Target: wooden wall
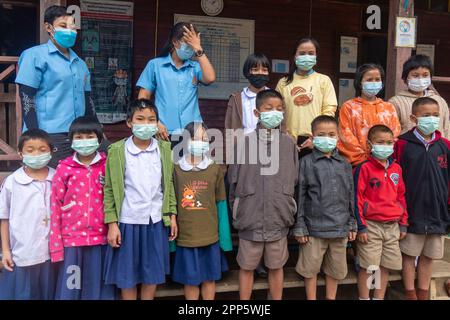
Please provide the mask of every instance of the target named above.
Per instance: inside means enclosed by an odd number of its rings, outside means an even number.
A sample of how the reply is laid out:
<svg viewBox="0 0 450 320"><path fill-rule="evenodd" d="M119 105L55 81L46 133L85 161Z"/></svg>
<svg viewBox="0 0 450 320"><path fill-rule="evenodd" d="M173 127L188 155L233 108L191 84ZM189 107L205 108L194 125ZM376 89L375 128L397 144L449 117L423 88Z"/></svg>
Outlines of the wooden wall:
<svg viewBox="0 0 450 320"><path fill-rule="evenodd" d="M360 36L364 34L363 27L363 17L367 4L353 4L345 1L321 0L260 0L256 1L234 0L225 0L225 5L220 17L255 19L255 51L264 53L271 59L293 59L293 52L297 41L302 37L308 35L311 27L311 35L319 41L321 48L319 54L317 71L329 75L337 88L338 81L339 53L339 46L338 39L339 35ZM149 59L154 58L155 46L155 32L156 0L132 0L135 4L134 15L134 66L133 83L135 83ZM418 43L436 43L436 75L450 76L450 65L446 59L450 53L450 34L444 31L450 29L450 14L438 14L418 11ZM199 0L188 1L172 0L159 0L159 14L157 50L162 47L173 23L173 14L177 13L197 15L203 15ZM200 107L203 118L209 127L223 128L224 119L227 101L207 100L200 100ZM107 126L108 134L111 138L116 139L128 134L123 125ZM437 85L438 90L450 101L450 85ZM274 88L281 75L272 73L270 86ZM379 4L385 13L387 8L388 0L369 1ZM78 0L67 0L68 4L77 4ZM312 11L310 20L310 6L312 2Z"/></svg>

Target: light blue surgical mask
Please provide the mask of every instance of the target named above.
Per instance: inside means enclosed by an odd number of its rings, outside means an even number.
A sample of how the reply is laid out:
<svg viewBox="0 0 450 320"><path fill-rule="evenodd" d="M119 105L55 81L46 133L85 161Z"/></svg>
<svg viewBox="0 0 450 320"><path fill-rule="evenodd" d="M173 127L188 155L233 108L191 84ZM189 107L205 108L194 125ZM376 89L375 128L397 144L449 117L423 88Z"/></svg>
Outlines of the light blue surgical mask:
<svg viewBox="0 0 450 320"><path fill-rule="evenodd" d="M44 153L36 156L30 155L23 155L23 160L24 165L33 169L41 169L45 167L50 161L52 157L50 152L46 153Z"/></svg>
<svg viewBox="0 0 450 320"><path fill-rule="evenodd" d="M281 123L284 117L283 112L275 110L272 111L260 112L260 117L259 119L261 123L264 127L268 129L272 129L278 127Z"/></svg>
<svg viewBox="0 0 450 320"><path fill-rule="evenodd" d="M427 89L431 84L431 78L429 77L425 78L416 78L408 79L408 88L413 91L416 92L421 92Z"/></svg>
<svg viewBox="0 0 450 320"><path fill-rule="evenodd" d="M440 117L430 116L428 117L418 117L417 119L418 121L417 126L420 131L424 134L426 135L430 135L436 131L439 127L440 121Z"/></svg>
<svg viewBox="0 0 450 320"><path fill-rule="evenodd" d="M379 82L362 82L362 92L368 96L373 97L377 95L382 89L383 88L383 84L380 80Z"/></svg>
<svg viewBox="0 0 450 320"><path fill-rule="evenodd" d="M380 160L385 160L387 159L393 154L394 150L394 146L392 145L378 145L374 144L373 146L372 144L372 155L376 158Z"/></svg>
<svg viewBox="0 0 450 320"><path fill-rule="evenodd" d="M323 136L317 136L313 137L313 144L315 148L324 153L329 153L333 151L336 147L337 143L337 139L329 137Z"/></svg>
<svg viewBox="0 0 450 320"><path fill-rule="evenodd" d="M133 135L142 140L150 140L158 131L158 129L157 124L133 124L132 129Z"/></svg>
<svg viewBox="0 0 450 320"><path fill-rule="evenodd" d="M75 44L77 33L75 30L65 28L61 28L57 27L58 28L54 28L54 33L53 37L57 44L64 48L70 48L74 46Z"/></svg>
<svg viewBox="0 0 450 320"><path fill-rule="evenodd" d="M209 147L209 142L205 141L195 140L191 140L188 144L188 151L191 155L198 156L202 156L208 153L210 148Z"/></svg>
<svg viewBox="0 0 450 320"><path fill-rule="evenodd" d="M316 55L298 55L295 60L296 67L300 69L300 70L307 71L311 70L316 64L317 63L317 59Z"/></svg>
<svg viewBox="0 0 450 320"><path fill-rule="evenodd" d="M177 47L176 52L178 56L181 60L187 60L191 58L194 54L194 52L193 48L184 42L182 42L180 48L178 48Z"/></svg>
<svg viewBox="0 0 450 320"><path fill-rule="evenodd" d="M87 156L92 154L98 150L99 146L98 138L94 138L92 139L77 139L72 141L72 143L71 148L75 151L82 156Z"/></svg>

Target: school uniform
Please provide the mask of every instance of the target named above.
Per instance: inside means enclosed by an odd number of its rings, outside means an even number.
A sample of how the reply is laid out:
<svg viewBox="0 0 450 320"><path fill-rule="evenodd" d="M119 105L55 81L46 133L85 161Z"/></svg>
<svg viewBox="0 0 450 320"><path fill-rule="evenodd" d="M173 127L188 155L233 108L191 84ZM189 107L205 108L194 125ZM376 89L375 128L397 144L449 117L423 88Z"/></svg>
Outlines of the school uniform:
<svg viewBox="0 0 450 320"><path fill-rule="evenodd" d="M105 280L107 284L114 284L121 288L132 288L139 284L155 285L164 283L166 274L169 274L169 231L167 227L170 223L169 213L176 213L172 179L173 167L170 154L170 142L158 142L155 138L146 150L140 150L130 138L111 145L108 160L105 189L105 223L118 222L122 240L121 248L113 248L108 245L105 268Z"/></svg>
<svg viewBox="0 0 450 320"><path fill-rule="evenodd" d="M50 242L51 261L56 262L62 261L59 272L55 300L111 300L116 298L116 288L111 285L105 285L102 277L105 260L107 241L107 227L104 223L103 196L103 188L105 171L106 157L103 153L97 152L91 164L87 166L79 161L76 154L63 160L59 165L54 177L51 200L52 206Z"/></svg>
<svg viewBox="0 0 450 320"><path fill-rule="evenodd" d="M38 181L28 176L22 167L6 178L0 193L0 220L9 220L10 244L14 267L12 272L3 269L0 275L0 300L51 300L54 296L57 272L57 268L50 263L49 241L50 223L50 204L51 182L54 175L54 170L50 168L45 181Z"/></svg>
<svg viewBox="0 0 450 320"><path fill-rule="evenodd" d="M228 250L219 244L220 226L219 220L228 224L225 189L222 168L206 156L197 166L190 165L184 156L174 168L174 183L178 206L177 224L179 229L172 276L173 281L187 285L197 286L206 281L216 281L221 279L222 273L229 269L222 249ZM223 207L218 203L223 202Z"/></svg>

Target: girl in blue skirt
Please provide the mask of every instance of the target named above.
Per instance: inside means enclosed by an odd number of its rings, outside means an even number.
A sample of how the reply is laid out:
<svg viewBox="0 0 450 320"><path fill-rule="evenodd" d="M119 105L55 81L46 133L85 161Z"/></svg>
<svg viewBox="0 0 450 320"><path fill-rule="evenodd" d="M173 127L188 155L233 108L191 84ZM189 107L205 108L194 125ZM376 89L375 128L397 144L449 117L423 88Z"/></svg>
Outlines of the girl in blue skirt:
<svg viewBox="0 0 450 320"><path fill-rule="evenodd" d="M171 155L170 143L165 141L158 141L152 137L157 131L158 114L156 108L149 100L139 99L130 104L127 115L127 125L132 129L133 135L110 146L106 167L106 175L104 193L105 221L108 226L108 246L105 269L105 280L107 284L113 284L122 289L122 299L127 300L136 300L138 295L137 285L141 285L140 298L144 300L153 299L156 291L156 286L165 282L165 277L169 272L169 240L173 240L177 234L176 222L175 218L176 206L173 184L173 166Z"/></svg>
<svg viewBox="0 0 450 320"><path fill-rule="evenodd" d="M223 169L208 157L209 143L205 127L202 123L191 122L185 129L187 143L187 151L174 168L174 182L178 208L177 223L179 228L172 280L184 284L185 297L189 300L198 300L201 292L203 300L213 300L215 296L215 281L220 280L223 272L228 270L226 259L222 251L231 251L232 248L226 201L226 195L224 181Z"/></svg>
<svg viewBox="0 0 450 320"><path fill-rule="evenodd" d="M52 148L51 139L47 133L39 129L30 129L21 136L18 146L19 154L23 161L23 166L6 178L0 192L0 214L2 253L2 263L4 268L0 273L0 300L50 300L54 298L57 269L50 261L49 243L50 223L50 202L51 186L54 170L47 166L52 156Z"/></svg>

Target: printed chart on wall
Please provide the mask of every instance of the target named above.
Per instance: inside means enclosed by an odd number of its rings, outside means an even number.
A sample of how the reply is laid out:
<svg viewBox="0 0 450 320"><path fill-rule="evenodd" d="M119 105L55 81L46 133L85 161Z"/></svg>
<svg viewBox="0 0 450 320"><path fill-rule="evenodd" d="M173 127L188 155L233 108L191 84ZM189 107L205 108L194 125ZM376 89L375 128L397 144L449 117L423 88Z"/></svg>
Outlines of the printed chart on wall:
<svg viewBox="0 0 450 320"><path fill-rule="evenodd" d="M254 52L254 20L249 20L188 15L174 14L174 23L183 21L193 24L201 34L202 47L215 69L216 73L216 82L208 86L199 85L199 98L208 99L227 100L232 92L238 91L249 83L242 74L242 68L246 58L250 54Z"/></svg>
<svg viewBox="0 0 450 320"><path fill-rule="evenodd" d="M81 13L82 55L91 73L92 95L99 120L103 123L113 123L125 120L126 116L126 108L131 92L130 78L131 79L133 31L133 2L114 1L80 0Z"/></svg>

